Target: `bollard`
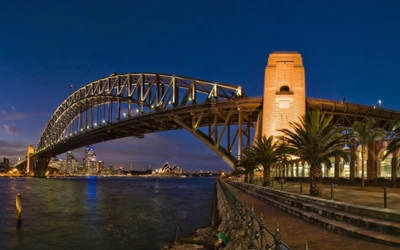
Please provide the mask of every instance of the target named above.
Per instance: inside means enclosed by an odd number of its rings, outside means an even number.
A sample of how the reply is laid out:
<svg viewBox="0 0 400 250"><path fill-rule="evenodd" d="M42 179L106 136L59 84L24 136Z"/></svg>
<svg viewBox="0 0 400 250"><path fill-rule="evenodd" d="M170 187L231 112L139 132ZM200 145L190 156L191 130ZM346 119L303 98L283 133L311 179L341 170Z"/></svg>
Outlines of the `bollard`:
<svg viewBox="0 0 400 250"><path fill-rule="evenodd" d="M277 222L277 224L276 231L274 236L275 250L281 250L281 237L280 233L279 222Z"/></svg>
<svg viewBox="0 0 400 250"><path fill-rule="evenodd" d="M245 228L244 235L247 236L248 234L248 230L250 227L250 221L248 217L249 217L248 210L248 205L246 201L245 208Z"/></svg>
<svg viewBox="0 0 400 250"><path fill-rule="evenodd" d="M253 205L252 205L250 217L251 222L250 237L251 235L250 239L250 243L248 247L248 249L255 249L255 245L254 240L255 240L254 235L254 229L255 231L254 224L255 217L254 213L254 209Z"/></svg>
<svg viewBox="0 0 400 250"><path fill-rule="evenodd" d="M302 192L303 189L302 184L304 183L300 182L300 194L302 194L303 190Z"/></svg>
<svg viewBox="0 0 400 250"><path fill-rule="evenodd" d="M387 188L385 184L384 189L384 208L387 208Z"/></svg>
<svg viewBox="0 0 400 250"><path fill-rule="evenodd" d="M21 215L22 211L21 200L21 196L22 195L18 194L16 196L16 218L17 228L20 228L21 226Z"/></svg>
<svg viewBox="0 0 400 250"><path fill-rule="evenodd" d="M333 200L333 183L331 183L331 200Z"/></svg>
<svg viewBox="0 0 400 250"><path fill-rule="evenodd" d="M307 241L305 245L305 250L309 250Z"/></svg>
<svg viewBox="0 0 400 250"><path fill-rule="evenodd" d="M283 180L281 180L281 191L283 191Z"/></svg>
<svg viewBox="0 0 400 250"><path fill-rule="evenodd" d="M260 222L259 226L260 236L260 249L263 249L264 241L263 243L264 237L264 228L265 226L263 220L263 213L261 212Z"/></svg>

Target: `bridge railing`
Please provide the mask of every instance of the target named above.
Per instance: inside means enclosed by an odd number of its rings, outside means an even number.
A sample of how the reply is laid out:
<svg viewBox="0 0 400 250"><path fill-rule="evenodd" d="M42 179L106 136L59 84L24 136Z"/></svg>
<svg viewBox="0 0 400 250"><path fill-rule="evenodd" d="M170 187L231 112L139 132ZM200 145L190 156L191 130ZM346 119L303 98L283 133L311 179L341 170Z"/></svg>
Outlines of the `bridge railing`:
<svg viewBox="0 0 400 250"><path fill-rule="evenodd" d="M287 250L291 250L281 239L279 224L278 222L275 232L273 232L264 225L262 212L260 219L256 218L253 206L250 210L246 204L245 204L227 188L223 181L219 181L220 187L228 203L235 215L244 231L244 236L250 239L250 243L247 249L264 249ZM268 234L272 239L272 241L268 242L267 238Z"/></svg>

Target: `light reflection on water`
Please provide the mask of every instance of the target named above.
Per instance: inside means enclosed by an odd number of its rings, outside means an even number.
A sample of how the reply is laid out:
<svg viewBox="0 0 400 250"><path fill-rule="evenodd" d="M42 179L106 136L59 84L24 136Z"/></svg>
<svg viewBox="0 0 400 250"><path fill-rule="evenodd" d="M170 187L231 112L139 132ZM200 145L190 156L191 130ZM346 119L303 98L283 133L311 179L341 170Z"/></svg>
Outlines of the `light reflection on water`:
<svg viewBox="0 0 400 250"><path fill-rule="evenodd" d="M0 237L1 249L147 249L159 249L173 238L176 223L178 220L185 235L194 232L197 228L210 225L212 209L212 192L215 179L211 178L155 178L133 177L109 177L107 178L77 178L55 179L20 178L0 178ZM22 228L17 231L15 223L15 196L18 192L22 195Z"/></svg>

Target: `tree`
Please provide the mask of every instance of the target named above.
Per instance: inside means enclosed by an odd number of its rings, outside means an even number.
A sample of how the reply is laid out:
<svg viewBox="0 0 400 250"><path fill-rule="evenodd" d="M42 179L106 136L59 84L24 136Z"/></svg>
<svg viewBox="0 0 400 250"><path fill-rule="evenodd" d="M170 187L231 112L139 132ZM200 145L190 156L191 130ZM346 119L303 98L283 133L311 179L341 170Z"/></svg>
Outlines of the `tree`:
<svg viewBox="0 0 400 250"><path fill-rule="evenodd" d="M240 160L238 160L234 166L236 172L240 173L245 174L245 182L248 182L248 178L250 184L254 184L254 171L258 169L258 164L254 161L254 157L252 155L253 151L249 148L245 148L242 152L243 153L240 158Z"/></svg>
<svg viewBox="0 0 400 250"><path fill-rule="evenodd" d="M374 118L369 118L362 122L361 121L357 121L353 124L352 128L355 136L359 142L361 146L361 158L362 164L361 188L365 187L364 186L364 168L365 170L364 161L364 151L366 147L368 144L377 140L385 137L386 133L382 128L377 128L375 127L376 121ZM368 149L369 151L373 153L373 149Z"/></svg>
<svg viewBox="0 0 400 250"><path fill-rule="evenodd" d="M394 134L393 140L391 141L387 147L387 152L384 157L383 159L386 159L391 153L395 153L399 148L400 150L400 116L398 116L392 123L392 130Z"/></svg>
<svg viewBox="0 0 400 250"><path fill-rule="evenodd" d="M252 153L251 154L257 164L263 166L263 176L264 174L263 186L268 186L270 182L270 178L271 166L276 163L278 163L281 159L279 141L275 140L273 136L268 137L264 136L261 136L256 139L255 143L251 149Z"/></svg>
<svg viewBox="0 0 400 250"><path fill-rule="evenodd" d="M291 155L310 164L310 196L320 196L321 192L320 188L322 180L322 162L327 166L331 165L330 158L331 157L339 156L346 159L350 152L346 152L340 148L351 135L343 133L347 130L347 128L333 125L332 120L333 116L328 116L318 110L313 111L310 111L300 118L300 122L289 123L290 129L284 129L278 130L283 133L282 141L287 145L282 144L282 150Z"/></svg>

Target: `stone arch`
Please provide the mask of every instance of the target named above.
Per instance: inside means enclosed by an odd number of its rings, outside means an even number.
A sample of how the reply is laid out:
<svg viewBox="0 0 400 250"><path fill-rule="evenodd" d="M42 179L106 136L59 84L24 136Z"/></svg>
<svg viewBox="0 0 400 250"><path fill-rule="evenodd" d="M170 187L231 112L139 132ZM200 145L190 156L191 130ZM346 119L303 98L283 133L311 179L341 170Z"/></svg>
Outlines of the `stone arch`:
<svg viewBox="0 0 400 250"><path fill-rule="evenodd" d="M384 161L383 158L387 151L387 148L385 147L380 150L378 154L377 167L377 176L380 177L387 178L391 178L392 174L391 175L392 161L393 154L390 154Z"/></svg>
<svg viewBox="0 0 400 250"><path fill-rule="evenodd" d="M361 178L362 174L362 165L361 148L361 144L357 146L356 151L356 162L355 177L357 177ZM364 178L366 178L367 174L367 167L368 153L368 149L365 145L363 155L364 153Z"/></svg>
<svg viewBox="0 0 400 250"><path fill-rule="evenodd" d="M296 173L298 166L299 165L295 162L296 163L291 164L289 175L292 177L296 177Z"/></svg>

